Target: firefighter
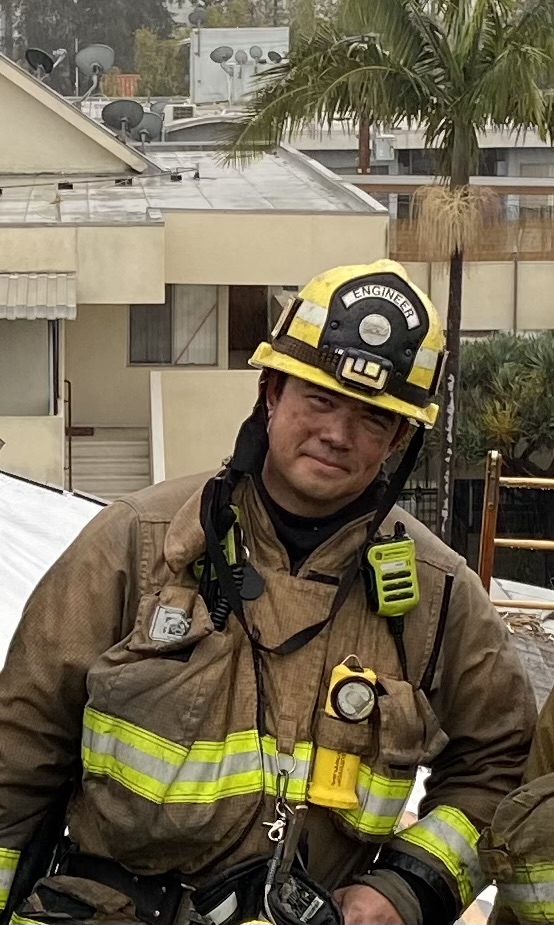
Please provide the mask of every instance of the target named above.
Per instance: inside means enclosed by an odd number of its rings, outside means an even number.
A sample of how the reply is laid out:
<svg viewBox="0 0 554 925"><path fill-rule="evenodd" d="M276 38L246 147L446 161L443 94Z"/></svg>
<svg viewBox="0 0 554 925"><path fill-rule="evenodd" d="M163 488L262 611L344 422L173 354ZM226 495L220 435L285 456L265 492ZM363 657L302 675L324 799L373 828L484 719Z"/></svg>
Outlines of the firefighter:
<svg viewBox="0 0 554 925"><path fill-rule="evenodd" d="M386 261L335 268L313 279L285 309L268 343L260 344L250 363L261 370L259 401L239 432L232 456L216 476L203 475L166 482L111 504L88 525L40 583L26 606L0 679L0 895L16 925L67 916L84 922L209 923L229 925L261 916L277 924L452 923L484 885L476 843L501 799L519 783L535 717L534 697L507 632L467 563L395 503L438 410L435 400L444 355L442 326L435 309L398 263ZM399 824L419 766L431 768L419 820L401 831ZM52 824L39 825L69 782L72 794L61 824L70 833L52 861ZM402 457L388 482L382 467L393 453Z"/></svg>
<svg viewBox="0 0 554 925"><path fill-rule="evenodd" d="M483 868L491 880L495 879L498 889L498 900L489 921L493 925L549 925L554 921L554 689L550 694L540 713L524 775L523 784L500 803L491 825L483 834L478 844Z"/></svg>

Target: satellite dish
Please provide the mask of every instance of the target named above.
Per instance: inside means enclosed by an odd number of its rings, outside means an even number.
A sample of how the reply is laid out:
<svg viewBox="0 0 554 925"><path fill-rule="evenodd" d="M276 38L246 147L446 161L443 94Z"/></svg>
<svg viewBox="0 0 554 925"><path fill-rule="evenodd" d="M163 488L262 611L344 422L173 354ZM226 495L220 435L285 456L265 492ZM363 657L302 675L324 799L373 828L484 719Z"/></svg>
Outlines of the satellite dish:
<svg viewBox="0 0 554 925"><path fill-rule="evenodd" d="M102 109L102 119L105 125L122 134L124 141L130 132L139 126L145 115L144 109L138 101L131 99L119 99L109 103Z"/></svg>
<svg viewBox="0 0 554 925"><path fill-rule="evenodd" d="M244 50L240 49L235 53L235 59L237 63L241 66L245 65L248 60L248 55Z"/></svg>
<svg viewBox="0 0 554 925"><path fill-rule="evenodd" d="M202 24L205 18L205 10L199 8L195 8L189 15L188 20L191 25L198 26Z"/></svg>
<svg viewBox="0 0 554 925"><path fill-rule="evenodd" d="M132 129L131 134L132 140L141 141L143 145L148 142L156 142L161 140L163 127L163 121L160 115L152 112L145 112L139 125Z"/></svg>
<svg viewBox="0 0 554 925"><path fill-rule="evenodd" d="M39 48L31 48L26 51L26 61L33 72L36 79L40 82L45 82L47 77L58 67L67 56L67 49L60 49L53 51L53 57Z"/></svg>
<svg viewBox="0 0 554 925"><path fill-rule="evenodd" d="M151 105L150 112L158 114L163 117L164 112L169 100L161 99Z"/></svg>
<svg viewBox="0 0 554 925"><path fill-rule="evenodd" d="M50 75L54 67L54 60L49 54L38 48L29 48L26 52L25 56L28 64L40 81L45 75Z"/></svg>
<svg viewBox="0 0 554 925"><path fill-rule="evenodd" d="M250 54L253 59L258 62L263 58L263 52L260 46L254 45L250 49Z"/></svg>
<svg viewBox="0 0 554 925"><path fill-rule="evenodd" d="M112 48L106 45L100 44L95 44L82 49L75 55L75 64L77 68L83 75L92 79L91 86L79 102L79 105L93 94L99 85L102 74L113 66L115 58L115 54Z"/></svg>
<svg viewBox="0 0 554 925"><path fill-rule="evenodd" d="M278 52L270 49L267 56L270 61L275 64L280 64L283 60L283 56Z"/></svg>
<svg viewBox="0 0 554 925"><path fill-rule="evenodd" d="M113 49L107 45L99 44L95 44L82 49L76 54L75 61L76 65L81 73L85 76L92 77L99 73L103 73L109 70L113 66L115 59L115 54Z"/></svg>
<svg viewBox="0 0 554 925"><path fill-rule="evenodd" d="M219 46L210 53L210 57L213 62L221 64L226 62L230 60L233 55L233 50L231 47L222 45L223 46Z"/></svg>

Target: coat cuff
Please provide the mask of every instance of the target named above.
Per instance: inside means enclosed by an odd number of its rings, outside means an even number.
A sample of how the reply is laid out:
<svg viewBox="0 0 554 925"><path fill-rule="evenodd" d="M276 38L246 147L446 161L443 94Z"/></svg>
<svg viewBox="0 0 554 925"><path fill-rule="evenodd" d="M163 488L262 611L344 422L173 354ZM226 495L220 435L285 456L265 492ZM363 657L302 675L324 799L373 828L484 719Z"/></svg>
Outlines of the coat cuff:
<svg viewBox="0 0 554 925"><path fill-rule="evenodd" d="M356 882L373 888L391 902L398 912L405 925L422 925L423 919L421 908L415 893L401 875L391 870L379 870L356 878Z"/></svg>

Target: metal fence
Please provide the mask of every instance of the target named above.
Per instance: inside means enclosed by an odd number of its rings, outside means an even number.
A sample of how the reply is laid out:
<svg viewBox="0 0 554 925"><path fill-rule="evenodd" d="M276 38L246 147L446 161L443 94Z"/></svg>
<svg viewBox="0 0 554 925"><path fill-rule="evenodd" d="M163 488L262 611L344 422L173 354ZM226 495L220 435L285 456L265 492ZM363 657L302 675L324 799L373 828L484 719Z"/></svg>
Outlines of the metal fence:
<svg viewBox="0 0 554 925"><path fill-rule="evenodd" d="M415 517L433 531L435 530L437 514L437 488L433 485L408 482L399 499L399 505Z"/></svg>
<svg viewBox="0 0 554 925"><path fill-rule="evenodd" d="M554 537L554 492L546 492L539 489L510 488L510 491L501 488L497 527L497 537L509 537L547 539ZM484 479L457 479L454 490L452 547L465 558L473 569L477 569L478 561L484 486ZM554 588L554 552L504 548L496 549L494 572L495 576L525 583ZM437 488L433 483L409 482L400 497L399 504L429 528L432 532L436 532L437 498Z"/></svg>

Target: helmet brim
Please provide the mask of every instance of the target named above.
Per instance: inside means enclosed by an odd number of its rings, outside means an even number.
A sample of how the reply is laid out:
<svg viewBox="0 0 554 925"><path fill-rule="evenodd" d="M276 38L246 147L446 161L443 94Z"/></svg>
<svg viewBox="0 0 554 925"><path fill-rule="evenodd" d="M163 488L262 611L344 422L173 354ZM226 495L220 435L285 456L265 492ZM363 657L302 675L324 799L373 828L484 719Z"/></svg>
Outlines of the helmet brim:
<svg viewBox="0 0 554 925"><path fill-rule="evenodd" d="M342 395L397 414L414 424L423 424L428 430L434 426L438 415L439 407L436 403L430 403L424 408L413 405L386 394L380 394L370 395L347 387L327 372L293 358L284 353L275 351L269 343L263 342L258 347L253 355L248 361L250 366L260 369L272 369L298 378Z"/></svg>

